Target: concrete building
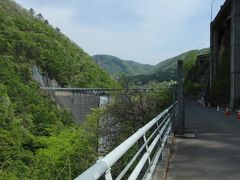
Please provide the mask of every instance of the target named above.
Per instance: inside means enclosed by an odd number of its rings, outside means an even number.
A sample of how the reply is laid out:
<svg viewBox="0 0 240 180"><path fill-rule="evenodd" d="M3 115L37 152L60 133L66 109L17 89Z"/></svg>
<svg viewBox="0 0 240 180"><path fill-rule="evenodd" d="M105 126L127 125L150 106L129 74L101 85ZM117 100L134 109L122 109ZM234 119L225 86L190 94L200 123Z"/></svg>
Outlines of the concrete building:
<svg viewBox="0 0 240 180"><path fill-rule="evenodd" d="M240 0L226 0L224 4L221 8L216 17L211 24L211 51L210 74L210 86L212 87L214 80L218 78L216 73L219 62L224 51L227 47L230 51L230 55L229 59L230 63L230 97L229 104L230 102L230 107L235 108L239 107L240 103Z"/></svg>

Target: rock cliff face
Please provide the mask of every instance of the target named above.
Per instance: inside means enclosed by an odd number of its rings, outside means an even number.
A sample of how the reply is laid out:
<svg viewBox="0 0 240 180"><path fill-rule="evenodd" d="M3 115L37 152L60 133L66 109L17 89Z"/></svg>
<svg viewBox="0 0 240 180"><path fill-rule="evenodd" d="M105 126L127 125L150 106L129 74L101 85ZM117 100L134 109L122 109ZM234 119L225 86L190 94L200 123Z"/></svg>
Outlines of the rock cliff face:
<svg viewBox="0 0 240 180"><path fill-rule="evenodd" d="M58 82L54 79L50 79L47 73L43 73L41 69L42 68L36 67L38 66L33 66L32 70L32 74L35 81L38 82L41 87L59 87L59 86Z"/></svg>

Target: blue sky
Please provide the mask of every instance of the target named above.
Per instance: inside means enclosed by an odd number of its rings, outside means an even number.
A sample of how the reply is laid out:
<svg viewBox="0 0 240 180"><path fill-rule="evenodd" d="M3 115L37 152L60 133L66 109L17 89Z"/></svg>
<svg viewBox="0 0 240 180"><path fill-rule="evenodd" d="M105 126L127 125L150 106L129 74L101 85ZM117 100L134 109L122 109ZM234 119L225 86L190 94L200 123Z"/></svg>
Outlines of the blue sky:
<svg viewBox="0 0 240 180"><path fill-rule="evenodd" d="M177 55L188 50L209 47L209 29L211 6L211 0L17 0L15 1L27 9L32 8L38 13L41 12L46 19L55 27L59 27L61 31L91 55L100 54L108 54L116 56L126 60L133 60L141 63L156 64L163 60ZM215 16L224 0L215 0L213 11L213 15Z"/></svg>

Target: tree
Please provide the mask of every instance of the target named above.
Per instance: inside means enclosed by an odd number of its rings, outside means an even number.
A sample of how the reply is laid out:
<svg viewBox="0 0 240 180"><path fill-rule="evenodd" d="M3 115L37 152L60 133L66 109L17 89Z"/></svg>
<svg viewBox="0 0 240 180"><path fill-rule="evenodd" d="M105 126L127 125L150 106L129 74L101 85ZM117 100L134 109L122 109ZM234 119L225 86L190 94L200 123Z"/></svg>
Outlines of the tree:
<svg viewBox="0 0 240 180"><path fill-rule="evenodd" d="M61 32L60 28L57 27L55 28L56 32L60 33Z"/></svg>
<svg viewBox="0 0 240 180"><path fill-rule="evenodd" d="M121 142L142 127L164 109L169 104L170 100L170 94L169 87L168 83L163 83L159 85L151 85L157 90L148 92L127 90L124 93L116 95L117 96L111 98L115 99L108 104L105 112L105 115L100 122L100 125L104 128L103 132L103 136L109 136L109 140L105 140L110 143L110 149L117 146ZM108 139L108 137L105 138Z"/></svg>
<svg viewBox="0 0 240 180"><path fill-rule="evenodd" d="M44 22L45 24L49 25L49 23L47 19L45 19Z"/></svg>
<svg viewBox="0 0 240 180"><path fill-rule="evenodd" d="M44 19L43 15L40 13L36 15L38 16L37 17L41 20L43 21Z"/></svg>
<svg viewBox="0 0 240 180"><path fill-rule="evenodd" d="M99 124L101 133L100 134L100 146L101 154L104 155L116 147L139 129L145 125L151 120L159 114L162 110L166 108L170 101L170 97L169 84L165 82L159 85L153 84L152 88L156 89L155 91L151 91L147 92L139 91L126 90L121 94L116 95L115 97L111 97L111 103L107 105L106 109L101 118ZM113 176L120 173L121 171L142 145L144 143L142 137L115 165L112 169ZM130 167L134 169L134 166ZM145 135L148 136L148 134Z"/></svg>
<svg viewBox="0 0 240 180"><path fill-rule="evenodd" d="M32 16L34 16L36 12L31 8L30 7L29 12L30 12Z"/></svg>

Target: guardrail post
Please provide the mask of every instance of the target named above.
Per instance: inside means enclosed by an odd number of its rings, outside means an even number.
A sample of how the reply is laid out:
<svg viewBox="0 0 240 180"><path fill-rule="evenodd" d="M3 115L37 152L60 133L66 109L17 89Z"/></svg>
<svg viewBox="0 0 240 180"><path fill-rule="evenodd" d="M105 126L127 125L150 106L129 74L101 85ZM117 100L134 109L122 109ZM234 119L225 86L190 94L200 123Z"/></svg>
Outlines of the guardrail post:
<svg viewBox="0 0 240 180"><path fill-rule="evenodd" d="M172 130L175 134L176 130L176 116L175 118L176 107L175 106L177 105L175 105L177 97L176 99L176 89L174 86L172 89L172 106L173 104L172 111L171 121L172 123Z"/></svg>
<svg viewBox="0 0 240 180"><path fill-rule="evenodd" d="M112 180L111 169L111 168L107 170L105 174L105 180Z"/></svg>
<svg viewBox="0 0 240 180"><path fill-rule="evenodd" d="M177 134L181 134L180 135L184 134L185 121L184 120L184 108L183 91L183 62L182 60L178 60L178 81L177 85L178 89L178 106L177 123Z"/></svg>
<svg viewBox="0 0 240 180"><path fill-rule="evenodd" d="M143 140L144 138L144 143L146 143L146 144L145 148L147 153L149 153L148 162L150 167L151 160L150 159L150 154L149 149L146 138L146 135L144 133Z"/></svg>

